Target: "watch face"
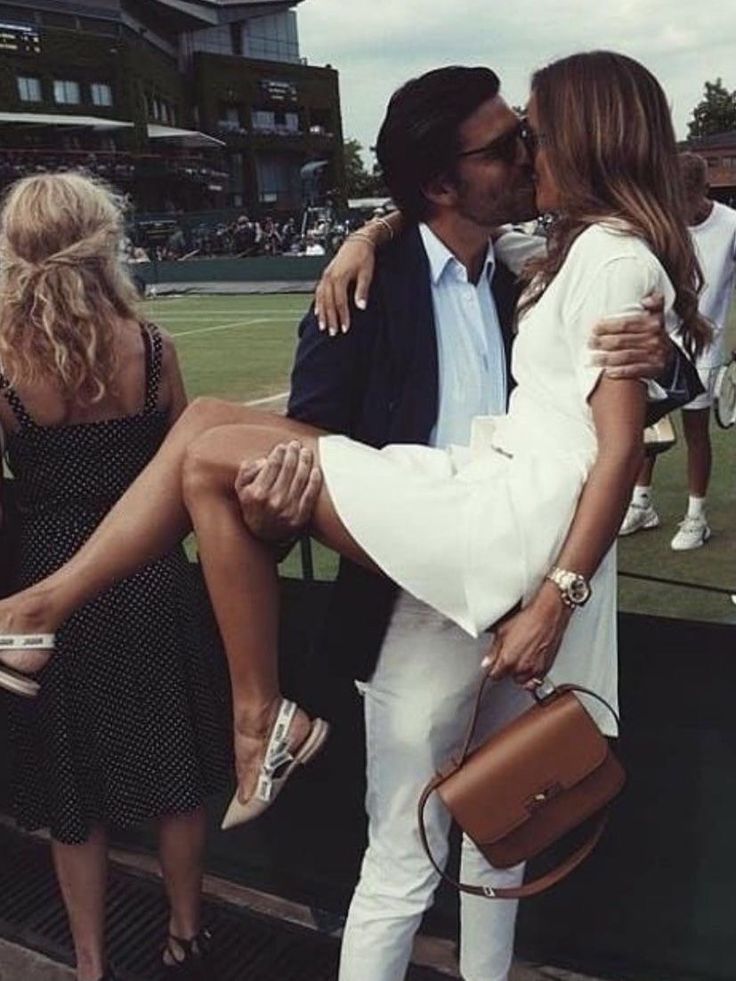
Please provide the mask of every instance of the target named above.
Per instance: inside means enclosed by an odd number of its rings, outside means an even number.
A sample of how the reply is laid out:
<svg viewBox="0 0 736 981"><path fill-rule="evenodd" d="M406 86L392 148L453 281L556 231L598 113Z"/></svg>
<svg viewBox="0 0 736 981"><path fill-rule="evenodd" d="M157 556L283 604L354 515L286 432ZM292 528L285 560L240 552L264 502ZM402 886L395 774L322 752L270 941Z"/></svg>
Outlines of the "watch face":
<svg viewBox="0 0 736 981"><path fill-rule="evenodd" d="M580 576L575 576L568 585L568 593L573 603L580 605L586 602L590 595L590 588L584 577Z"/></svg>

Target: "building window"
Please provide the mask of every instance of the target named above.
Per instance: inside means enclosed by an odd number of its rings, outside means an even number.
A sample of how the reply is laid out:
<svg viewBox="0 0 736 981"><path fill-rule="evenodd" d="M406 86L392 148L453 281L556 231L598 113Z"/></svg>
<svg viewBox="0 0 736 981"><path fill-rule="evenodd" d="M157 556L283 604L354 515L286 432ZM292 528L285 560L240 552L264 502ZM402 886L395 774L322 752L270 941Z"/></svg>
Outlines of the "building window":
<svg viewBox="0 0 736 981"><path fill-rule="evenodd" d="M62 105L78 105L80 102L80 87L78 81L66 80L54 80L54 98L56 103Z"/></svg>
<svg viewBox="0 0 736 981"><path fill-rule="evenodd" d="M245 131L241 122L241 109L239 105L235 104L231 104L221 103L219 112L218 127L222 132L237 134L243 134Z"/></svg>
<svg viewBox="0 0 736 981"><path fill-rule="evenodd" d="M271 154L256 155L256 166L259 200L263 204L278 204L286 206L292 206L300 201L301 189L300 166L290 157L283 157Z"/></svg>
<svg viewBox="0 0 736 981"><path fill-rule="evenodd" d="M39 78L26 76L18 76L17 80L19 97L22 102L41 102L42 98L41 83Z"/></svg>
<svg viewBox="0 0 736 981"><path fill-rule="evenodd" d="M239 105L225 104L221 106L220 113L220 121L235 126L240 126L240 112Z"/></svg>
<svg viewBox="0 0 736 981"><path fill-rule="evenodd" d="M310 125L309 130L311 134L318 135L333 136L332 118L332 114L330 110L323 110L313 109L310 114Z"/></svg>
<svg viewBox="0 0 736 981"><path fill-rule="evenodd" d="M112 89L108 83L92 83L91 90L92 103L96 106L109 107L113 106Z"/></svg>
<svg viewBox="0 0 736 981"><path fill-rule="evenodd" d="M252 110L252 127L254 132L284 134L299 134L299 113L291 112L264 110Z"/></svg>
<svg viewBox="0 0 736 981"><path fill-rule="evenodd" d="M243 24L242 45L243 54L248 58L284 62L298 63L300 58L296 15L294 11L285 11L277 14L250 18Z"/></svg>
<svg viewBox="0 0 736 981"><path fill-rule="evenodd" d="M232 51L232 53L237 56L243 56L243 36L242 23L236 23L238 22L230 24Z"/></svg>

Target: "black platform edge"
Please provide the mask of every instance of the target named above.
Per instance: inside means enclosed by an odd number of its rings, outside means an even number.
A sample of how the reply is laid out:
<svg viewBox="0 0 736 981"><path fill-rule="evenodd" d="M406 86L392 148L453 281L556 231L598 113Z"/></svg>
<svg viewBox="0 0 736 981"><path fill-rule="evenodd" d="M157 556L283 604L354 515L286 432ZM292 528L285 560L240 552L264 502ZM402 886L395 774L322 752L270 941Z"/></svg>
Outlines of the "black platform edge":
<svg viewBox="0 0 736 981"><path fill-rule="evenodd" d="M206 899L203 919L214 935L214 949L206 971L207 981L332 981L336 976L340 942L331 936L312 931L215 900ZM73 964L72 944L61 896L55 878L48 844L7 828L0 828L0 938L39 952L62 964ZM153 981L165 977L160 966L160 954L166 931L167 904L159 882L112 868L107 905L107 936L110 959L122 981ZM429 969L414 967L408 976L411 981L447 981L447 976Z"/></svg>

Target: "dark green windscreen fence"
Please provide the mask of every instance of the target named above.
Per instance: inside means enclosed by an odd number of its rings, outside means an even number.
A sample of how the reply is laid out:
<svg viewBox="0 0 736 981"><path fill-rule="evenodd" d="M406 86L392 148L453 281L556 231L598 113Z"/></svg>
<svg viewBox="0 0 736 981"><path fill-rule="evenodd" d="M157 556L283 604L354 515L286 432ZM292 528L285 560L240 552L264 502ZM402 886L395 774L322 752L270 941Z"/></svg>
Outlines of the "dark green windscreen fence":
<svg viewBox="0 0 736 981"><path fill-rule="evenodd" d="M619 750L630 776L626 790L613 813L609 829L593 857L567 881L544 896L522 903L518 945L521 953L617 979L724 981L736 977L733 889L736 878L736 705L735 627L623 614L620 619L621 698L624 727ZM330 584L287 579L283 583L282 668L285 689L311 710L324 713L333 721L334 733L322 757L289 786L277 803L260 821L224 834L216 830L226 800L213 801L209 869L218 874L307 904L322 912L331 928L344 914L364 847L362 718L359 699L349 680L332 675L319 652L319 631L329 600ZM456 898L443 890L427 927L450 936L455 929ZM154 842L149 828L121 838L131 846L149 848ZM6 751L1 752L0 796L6 797L9 777ZM5 698L0 695L0 745L5 746Z"/></svg>

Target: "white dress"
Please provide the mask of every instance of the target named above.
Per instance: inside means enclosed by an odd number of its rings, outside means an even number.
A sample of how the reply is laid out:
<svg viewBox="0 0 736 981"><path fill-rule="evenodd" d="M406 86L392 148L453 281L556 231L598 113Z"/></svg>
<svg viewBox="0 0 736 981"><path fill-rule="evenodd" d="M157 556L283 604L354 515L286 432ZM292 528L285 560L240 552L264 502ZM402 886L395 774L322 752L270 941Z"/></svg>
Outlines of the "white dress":
<svg viewBox="0 0 736 981"><path fill-rule="evenodd" d="M615 226L591 226L575 241L562 268L539 301L521 319L513 350L512 373L518 385L512 394L507 415L474 419L471 445L444 450L415 445L390 445L378 451L342 436L323 436L318 445L326 484L340 519L365 552L400 586L453 621L474 637L487 629L519 602L531 598L556 560L569 529L583 484L596 457L597 441L588 399L597 384L601 369L593 366L588 341L599 318L641 309L640 300L655 289L663 293L669 321L674 293L662 266L641 240ZM617 694L615 549L611 548L592 579L592 599L571 618L551 675L553 680L575 682L595 690L615 706ZM593 711L605 731L613 731L609 719ZM503 260L503 238L497 250Z"/></svg>

